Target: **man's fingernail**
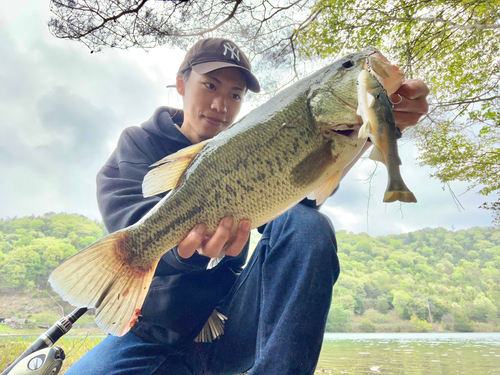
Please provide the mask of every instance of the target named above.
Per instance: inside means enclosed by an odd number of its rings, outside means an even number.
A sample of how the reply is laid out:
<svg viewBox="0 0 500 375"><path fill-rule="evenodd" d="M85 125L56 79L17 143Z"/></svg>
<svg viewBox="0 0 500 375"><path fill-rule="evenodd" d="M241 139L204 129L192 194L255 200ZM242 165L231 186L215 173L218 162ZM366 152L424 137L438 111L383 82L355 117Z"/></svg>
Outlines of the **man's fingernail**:
<svg viewBox="0 0 500 375"><path fill-rule="evenodd" d="M243 220L245 221L241 221L240 225L241 229L245 230L247 231L251 229L251 222L247 220Z"/></svg>
<svg viewBox="0 0 500 375"><path fill-rule="evenodd" d="M233 222L233 218L231 217L227 217L223 219L222 224L224 228L228 229L232 229Z"/></svg>
<svg viewBox="0 0 500 375"><path fill-rule="evenodd" d="M206 230L206 226L203 224L198 224L195 228L195 232L198 234L204 234Z"/></svg>

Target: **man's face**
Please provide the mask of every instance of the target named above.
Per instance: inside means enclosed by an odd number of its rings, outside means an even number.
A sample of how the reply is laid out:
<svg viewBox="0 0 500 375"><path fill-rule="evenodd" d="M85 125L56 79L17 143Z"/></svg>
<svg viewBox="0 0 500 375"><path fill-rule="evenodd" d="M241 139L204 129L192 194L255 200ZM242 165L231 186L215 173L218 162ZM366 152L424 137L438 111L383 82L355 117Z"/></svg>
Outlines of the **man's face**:
<svg viewBox="0 0 500 375"><path fill-rule="evenodd" d="M222 68L203 75L198 74L193 70L186 82L181 78L177 78L177 89L179 94L183 96L184 121L181 128L181 132L194 144L213 137L231 125L238 114L240 110L246 89L246 82L243 73L237 68Z"/></svg>

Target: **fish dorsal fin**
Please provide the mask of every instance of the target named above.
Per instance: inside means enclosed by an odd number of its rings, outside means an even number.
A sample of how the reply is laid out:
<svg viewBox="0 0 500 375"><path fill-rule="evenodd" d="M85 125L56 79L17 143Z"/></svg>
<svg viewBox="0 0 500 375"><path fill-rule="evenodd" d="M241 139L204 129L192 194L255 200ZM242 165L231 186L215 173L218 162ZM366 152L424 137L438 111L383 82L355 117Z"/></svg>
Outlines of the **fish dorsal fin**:
<svg viewBox="0 0 500 375"><path fill-rule="evenodd" d="M340 171L330 177L326 180L307 197L309 199L316 200L316 205L321 205L325 202L327 198L331 196L332 192L336 189L339 184L342 177L342 171Z"/></svg>
<svg viewBox="0 0 500 375"><path fill-rule="evenodd" d="M375 144L369 156L370 159L381 162L386 165L387 165L384 156L380 149Z"/></svg>
<svg viewBox="0 0 500 375"><path fill-rule="evenodd" d="M173 154L169 155L150 166L155 168L148 172L144 178L142 186L144 197L150 197L170 190L177 186L179 179L196 155L201 151L208 141L204 141L180 150Z"/></svg>
<svg viewBox="0 0 500 375"><path fill-rule="evenodd" d="M319 179L329 165L335 161L332 155L331 146L330 142L324 144L319 148L313 151L309 154L292 169L290 176L291 183L301 187L313 184Z"/></svg>

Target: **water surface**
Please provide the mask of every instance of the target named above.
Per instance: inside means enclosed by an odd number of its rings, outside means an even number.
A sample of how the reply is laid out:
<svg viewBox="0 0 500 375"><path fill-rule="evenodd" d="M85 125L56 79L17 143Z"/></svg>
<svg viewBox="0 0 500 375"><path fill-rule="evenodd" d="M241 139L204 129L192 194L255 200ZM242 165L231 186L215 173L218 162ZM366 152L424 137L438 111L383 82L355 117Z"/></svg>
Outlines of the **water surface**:
<svg viewBox="0 0 500 375"><path fill-rule="evenodd" d="M500 374L500 333L406 333L340 334L326 333L316 373L337 374L444 374L471 374L475 375L490 374Z"/></svg>

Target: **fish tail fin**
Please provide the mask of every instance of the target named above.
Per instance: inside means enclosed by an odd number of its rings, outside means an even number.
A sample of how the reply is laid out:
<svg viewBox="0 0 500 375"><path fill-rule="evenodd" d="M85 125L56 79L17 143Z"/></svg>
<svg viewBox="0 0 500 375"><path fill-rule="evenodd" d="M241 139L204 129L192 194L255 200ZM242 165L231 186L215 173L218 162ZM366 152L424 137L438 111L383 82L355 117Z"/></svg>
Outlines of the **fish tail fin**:
<svg viewBox="0 0 500 375"><path fill-rule="evenodd" d="M123 336L131 327L138 317L153 277L159 259L147 267L134 267L130 265L125 254L130 253L131 244L129 231L123 230L112 234L97 241L67 260L52 272L48 280L52 287L64 300L77 307L96 308L96 323L102 330L116 336Z"/></svg>
<svg viewBox="0 0 500 375"><path fill-rule="evenodd" d="M416 203L417 201L414 195L411 191L407 190L406 191L402 190L404 191L386 191L383 201L387 203L397 201L412 203Z"/></svg>
<svg viewBox="0 0 500 375"><path fill-rule="evenodd" d="M389 178L389 183L384 196L383 202L391 202L398 201L410 203L416 203L417 201L414 195L408 188L404 182L401 176L398 165L394 166L388 166Z"/></svg>

